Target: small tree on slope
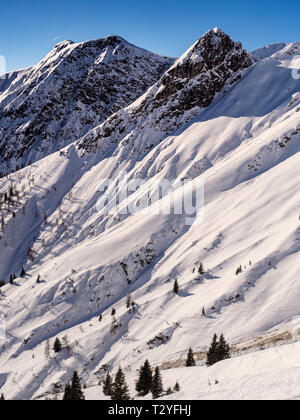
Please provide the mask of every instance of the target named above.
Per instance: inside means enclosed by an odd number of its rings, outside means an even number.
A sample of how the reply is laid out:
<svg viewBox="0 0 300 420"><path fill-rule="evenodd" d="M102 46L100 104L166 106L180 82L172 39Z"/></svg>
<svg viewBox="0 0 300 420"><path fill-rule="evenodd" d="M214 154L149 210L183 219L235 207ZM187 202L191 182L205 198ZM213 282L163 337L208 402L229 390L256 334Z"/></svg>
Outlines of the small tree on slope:
<svg viewBox="0 0 300 420"><path fill-rule="evenodd" d="M54 343L53 350L56 352L54 353L59 353L61 351L62 347L62 345L59 339L60 338L56 338L56 339Z"/></svg>
<svg viewBox="0 0 300 420"><path fill-rule="evenodd" d="M177 280L175 280L173 288L173 292L176 294L180 293L179 292L179 285Z"/></svg>
<svg viewBox="0 0 300 420"><path fill-rule="evenodd" d="M213 339L208 352L207 355L207 363L206 361L207 366L211 366L216 363L217 363L218 359L217 361L218 342L218 339L216 334L214 334Z"/></svg>
<svg viewBox="0 0 300 420"><path fill-rule="evenodd" d="M23 277L21 278L25 277L26 273L24 267L25 266L22 266L20 274L20 277Z"/></svg>
<svg viewBox="0 0 300 420"><path fill-rule="evenodd" d="M163 385L161 376L160 371L158 367L156 367L155 373L153 378L151 390L153 398L154 399L156 399L160 397L163 391Z"/></svg>
<svg viewBox="0 0 300 420"><path fill-rule="evenodd" d="M129 400L130 400L130 397L128 387L125 378L125 376L121 368L122 367L120 367L116 375L115 380L112 386L112 388L111 399L116 401Z"/></svg>
<svg viewBox="0 0 300 420"><path fill-rule="evenodd" d="M207 366L211 366L216 363L223 360L231 358L230 353L230 347L228 343L226 341L223 335L222 333L218 342L217 335L215 334L207 355L207 363L206 361Z"/></svg>
<svg viewBox="0 0 300 420"><path fill-rule="evenodd" d="M139 372L139 376L138 380L136 384L136 392L137 390L139 396L144 396L148 394L151 390L152 382L152 373L150 365L148 360L146 360L145 364L140 368Z"/></svg>
<svg viewBox="0 0 300 420"><path fill-rule="evenodd" d="M219 341L218 348L217 352L218 360L219 361L225 360L230 358L230 347L228 343L226 341L223 334L221 334Z"/></svg>
<svg viewBox="0 0 300 420"><path fill-rule="evenodd" d="M64 393L63 400L74 400L72 401L79 400L85 400L85 396L84 395L81 388L80 380L76 371L75 370L72 379L71 384L67 384L65 387L65 391Z"/></svg>
<svg viewBox="0 0 300 420"><path fill-rule="evenodd" d="M187 359L185 365L187 367L192 367L196 365L193 353L192 348L190 348L188 354Z"/></svg>
<svg viewBox="0 0 300 420"><path fill-rule="evenodd" d="M112 392L112 379L110 375L108 373L107 375L104 383L103 390L104 395L109 396L111 396Z"/></svg>

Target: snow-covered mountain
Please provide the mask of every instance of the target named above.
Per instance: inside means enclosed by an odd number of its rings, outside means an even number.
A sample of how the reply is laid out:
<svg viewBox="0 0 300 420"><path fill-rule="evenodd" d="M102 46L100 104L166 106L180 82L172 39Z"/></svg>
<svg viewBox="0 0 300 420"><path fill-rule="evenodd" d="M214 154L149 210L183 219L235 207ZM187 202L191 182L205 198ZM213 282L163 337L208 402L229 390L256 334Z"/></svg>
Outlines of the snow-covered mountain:
<svg viewBox="0 0 300 420"><path fill-rule="evenodd" d="M205 398L228 395L230 390L245 384L251 368L252 383L241 397L249 398L272 397L266 391L258 393L271 364L276 365L276 374L269 378L270 383L295 383L294 361L282 362L298 344L300 329L298 270L299 246L300 79L295 76L295 61L300 53L300 43L287 44L251 55L218 28L208 32L162 74L157 76L169 59L161 59L160 68L148 89L131 103L116 106L104 122L98 115L89 132L75 135L71 144L0 180L3 219L0 245L0 278L9 283L10 275L16 274L16 280L2 287L0 304L6 329L0 356L0 386L7 398L18 399L44 398L53 388L53 384L64 385L76 368L88 387L87 396L103 398L98 382L108 370L114 372L121 364L132 385L138 369L147 357L152 365L173 370L163 373L167 386L179 379L182 389L178 398ZM220 368L181 368L189 346L193 348L200 364L214 332L223 333L232 346L234 359L223 362ZM174 211L184 189L178 182L184 180L205 185L204 219L201 212L190 225L186 223L186 214ZM142 208L152 183L161 180L171 180L171 191L157 202L151 200L151 209ZM122 200L120 174L124 185L136 180L140 187ZM103 179L111 180L108 187L110 212L101 205ZM284 343L289 345L282 350L271 349L259 354L243 354ZM65 347L58 355L51 350L56 337L60 338ZM275 397L296 397L288 386ZM205 383L221 379L220 392ZM163 210L170 201L170 211L157 213L154 208L158 203ZM135 304L134 309L127 309L126 298L130 294ZM180 285L179 295L172 292L175 279ZM202 261L205 274L197 274ZM19 276L23 264L26 272L24 277ZM119 200L116 206L111 205L117 195ZM130 205L135 212L124 211ZM116 311L115 319L111 314L114 307Z"/></svg>
<svg viewBox="0 0 300 420"><path fill-rule="evenodd" d="M130 104L159 79L162 74L174 60L170 58L157 55L139 48L116 36L110 36L104 39L78 43L67 41L60 43L37 65L27 69L8 74L4 80L0 81L0 153L2 173L6 174L38 160L58 150L83 136L92 128L104 121L108 116Z"/></svg>

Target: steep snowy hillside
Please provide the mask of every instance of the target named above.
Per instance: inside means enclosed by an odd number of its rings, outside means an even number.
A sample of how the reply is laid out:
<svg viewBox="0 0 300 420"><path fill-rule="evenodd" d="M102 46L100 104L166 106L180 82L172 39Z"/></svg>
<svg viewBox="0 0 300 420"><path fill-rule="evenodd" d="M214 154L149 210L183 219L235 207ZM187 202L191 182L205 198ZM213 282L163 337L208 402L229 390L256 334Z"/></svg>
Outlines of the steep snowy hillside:
<svg viewBox="0 0 300 420"><path fill-rule="evenodd" d="M269 347L277 341L299 341L299 305L300 289L297 275L300 250L299 210L300 156L300 79L292 77L295 57L300 54L300 43L290 44L254 63L241 46L216 28L207 33L170 67L148 91L128 107L117 112L71 145L0 181L3 220L0 244L0 277L8 283L11 274L18 278L2 287L0 304L7 331L0 355L0 385L7 398L18 399L39 398L52 391L54 383L65 385L75 368L88 386L95 385L108 370L114 373L121 363L132 384L137 370L147 357L153 366L180 367L190 345L199 356L199 365L214 332L223 333L235 349L252 351L255 346ZM183 379L181 397L203 398L228 396L228 390L245 382L250 364L272 384L279 378L289 381L293 361L278 366L277 375L264 375L270 367L263 359L264 352L224 362L220 368L195 368L195 375L201 374L201 380L189 378L193 371L178 370L178 380ZM183 182L205 187L205 207L193 215L176 211L185 191ZM156 201L150 185L160 180L170 180L171 187L166 196ZM260 377L255 377L243 396L256 397L264 385ZM57 355L51 350L56 337L61 338L65 348ZM221 380L220 392L205 385L207 378ZM123 185L132 183L132 192L128 199L119 194ZM166 385L172 385L177 373L173 370L164 374ZM296 397L287 386L276 392L276 396ZM129 310L126 301L128 294L136 304ZM277 352L271 348L272 364L277 365ZM104 196L102 188L104 179L111 181ZM176 278L180 288L179 295L172 291ZM190 395L191 383L197 384L194 394ZM197 274L202 261L205 273ZM108 194L109 206L101 207ZM229 372L240 369L238 373L229 378ZM187 216L193 216L193 223L187 223ZM26 276L19 276L23 264ZM118 195L117 206L111 206ZM143 208L146 201L151 208ZM298 371L292 377L293 384Z"/></svg>
<svg viewBox="0 0 300 420"><path fill-rule="evenodd" d="M170 58L159 56L134 46L116 35L103 39L79 43L66 41L59 44L38 64L31 68L8 74L5 79L0 81L0 152L1 164L0 171L5 174L34 162L58 150L82 136L103 121L110 115L131 103L150 87L173 62Z"/></svg>

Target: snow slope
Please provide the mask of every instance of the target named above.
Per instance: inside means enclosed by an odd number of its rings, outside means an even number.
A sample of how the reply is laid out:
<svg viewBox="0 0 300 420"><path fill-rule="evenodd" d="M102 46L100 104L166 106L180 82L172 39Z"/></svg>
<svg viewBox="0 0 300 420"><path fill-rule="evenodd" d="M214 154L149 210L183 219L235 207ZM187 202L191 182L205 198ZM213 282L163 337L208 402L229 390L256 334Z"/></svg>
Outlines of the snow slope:
<svg viewBox="0 0 300 420"><path fill-rule="evenodd" d="M1 252L0 277L8 281L11 273L19 273L23 263L27 276L1 288L1 308L6 324L7 339L3 343L0 356L1 392L11 399L32 399L51 391L54 383L66 384L75 368L87 385L96 385L108 369L114 371L121 364L131 378L147 357L153 366L183 360L190 345L197 352L205 352L214 332L223 333L231 345L271 333L291 332L298 322L300 289L297 276L300 247L299 208L300 81L292 77L293 60L300 50L300 43L289 44L274 54L252 64L246 52L218 29L207 33L185 54L139 99L69 146L0 181L2 194L11 182L19 191L19 203L15 205L15 214L3 204L4 230L0 243ZM271 387L281 378L283 383L274 390L273 398L295 398L297 393L289 384L297 381L297 361L291 358L286 365L277 363L281 353L293 348L272 350L224 362L220 368L174 371L164 373L167 382L178 376L186 385L180 397L207 398L228 398L233 388L245 384L244 390L232 394L233 398L272 398L263 377ZM186 223L186 214L157 214L140 209L137 204L147 194L149 183L161 179L188 179L205 185L204 221L200 213L192 225ZM111 177L114 187L122 170L127 170L127 180L142 179L145 183L128 198L130 203L135 202L138 210L133 214L121 214L127 203L123 201L108 214L97 205L101 192L102 179ZM70 345L57 355L46 349L58 336ZM163 207L170 196L172 210L183 190L174 186L174 191L160 201ZM130 293L137 309L129 313L125 300ZM221 387L208 387L207 378L221 379ZM173 283L176 278L181 286L179 295L173 294ZM191 385L199 373L198 388L191 397ZM198 93L198 101L187 109L195 89ZM251 385L245 383L251 366L260 366L251 370ZM200 277L197 272L201 261L206 273ZM167 87L170 76L176 87L175 92ZM236 275L236 270L241 264L243 273ZM111 315L113 306L116 310L116 321ZM203 83L211 89L201 91ZM39 274L42 282L35 283Z"/></svg>
<svg viewBox="0 0 300 420"><path fill-rule="evenodd" d="M219 363L209 368L201 367L171 369L162 372L164 389L173 388L176 382L180 383L181 390L168 396L164 396L160 400L188 400L192 399L199 400L300 400L300 387L299 380L300 374L299 355L300 345L296 343L272 349L256 352ZM85 390L86 400L108 399L102 394L102 387L92 386ZM135 395L135 380L137 376L128 372L127 379L130 389L131 395ZM149 399L151 395L144 398Z"/></svg>

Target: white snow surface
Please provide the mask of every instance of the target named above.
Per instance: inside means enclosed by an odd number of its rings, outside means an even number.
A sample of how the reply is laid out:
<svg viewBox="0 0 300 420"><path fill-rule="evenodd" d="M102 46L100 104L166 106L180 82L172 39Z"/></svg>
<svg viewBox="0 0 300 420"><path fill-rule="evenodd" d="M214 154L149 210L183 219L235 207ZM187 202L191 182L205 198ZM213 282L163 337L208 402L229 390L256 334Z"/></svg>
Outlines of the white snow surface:
<svg viewBox="0 0 300 420"><path fill-rule="evenodd" d="M279 334L298 328L300 288L298 272L300 252L299 190L300 178L300 80L292 77L292 61L299 52L299 43L294 43L254 63L237 82L225 88L206 109L199 109L193 119L168 135L163 127L151 129L156 113L142 117L126 138L112 148L104 138L98 150L83 154L77 141L0 181L0 192L6 192L10 182L24 192L14 218L11 211L4 210L5 227L0 243L0 277L8 281L11 273L17 273L16 281L1 288L1 312L6 325L6 340L1 340L0 367L0 386L7 399L38 399L52 391L54 383L66 384L75 369L87 385L86 396L90 399L103 399L99 383L108 368L113 374L121 364L127 374L132 394L136 370L148 358L153 367L184 359L190 346L196 352L205 352L214 333L223 333L231 345L272 333ZM293 344L237 356L212 367L179 368L163 371L164 386L174 386L179 381L182 389L175 399L296 399L300 396L298 334ZM128 179L139 178L146 180L192 178L205 183L204 223L186 225L185 215L157 215L140 211L132 215L121 215L117 208L111 215L96 210L101 179L110 177L115 183L121 170L128 170ZM56 337L67 340L71 349L54 354L52 347ZM129 293L136 303L137 312L129 314L125 301ZM111 329L113 306L119 327L113 335ZM137 201L146 191L147 183L130 198ZM180 295L172 293L175 279L180 283ZM197 273L200 262L204 263L205 275L198 277ZM157 340L152 345L148 343L159 336L167 338L163 345ZM18 277L23 263L27 274L25 278ZM34 250L34 261L28 258L28 246ZM237 276L235 271L241 264L243 272ZM50 358L47 354L47 339L50 343ZM39 274L42 282L35 284ZM204 306L207 316L201 315ZM101 312L103 321L97 320ZM130 109L137 107L140 99Z"/></svg>
<svg viewBox="0 0 300 420"><path fill-rule="evenodd" d="M160 400L166 401L170 400L174 401L187 400L268 400L300 400L300 385L299 381L300 373L299 355L300 344L296 343L272 349L256 352L221 362L209 368L203 367L178 368L163 371L162 376L165 389L173 388L177 381L180 386L181 390L168 396L164 395ZM102 387L92 386L85 390L86 400L109 399L102 393ZM131 395L135 395L135 380L138 375L127 371L127 380ZM150 394L143 399L150 399Z"/></svg>

